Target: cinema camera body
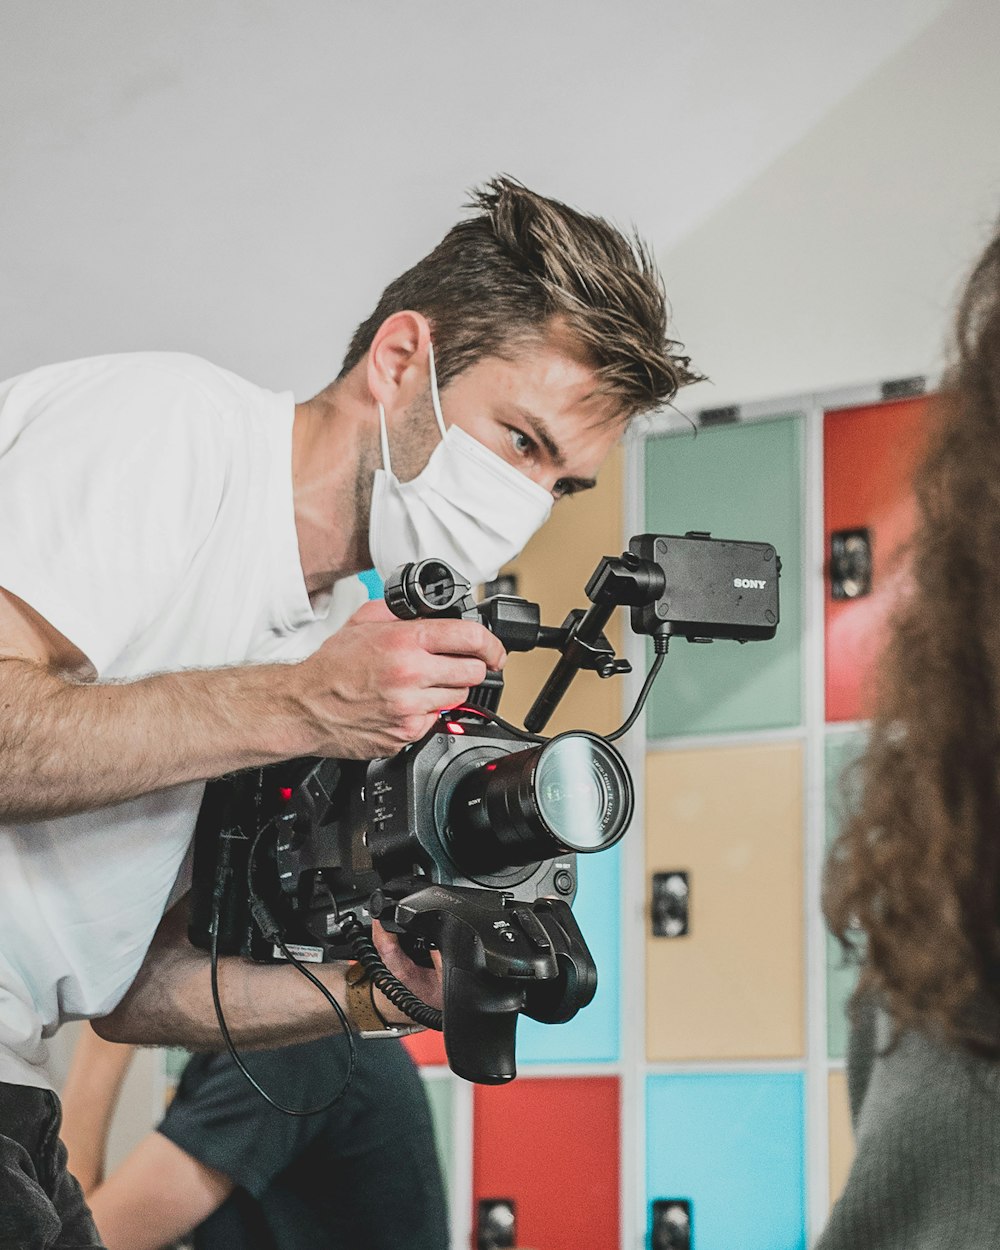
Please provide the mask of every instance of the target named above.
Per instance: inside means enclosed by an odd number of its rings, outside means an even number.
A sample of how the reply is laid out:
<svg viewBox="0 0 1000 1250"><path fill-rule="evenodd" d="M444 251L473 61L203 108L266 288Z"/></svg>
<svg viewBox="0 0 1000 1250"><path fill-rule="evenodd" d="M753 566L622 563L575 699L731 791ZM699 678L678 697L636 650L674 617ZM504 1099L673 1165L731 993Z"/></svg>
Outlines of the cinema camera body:
<svg viewBox="0 0 1000 1250"><path fill-rule="evenodd" d="M503 1083L515 1075L514 1042L518 1014L554 1024L569 1019L592 1000L597 987L597 970L571 908L577 889L576 856L605 850L623 837L633 812L634 790L628 768L612 743L635 722L673 636L694 642L770 640L777 629L780 560L770 544L715 539L693 531L683 536L640 534L620 557L603 557L585 590L591 607L572 611L558 629L541 625L538 605L516 596L496 595L476 604L469 583L441 560L403 566L385 585L386 603L399 618L456 617L480 620L513 652L548 646L561 655L520 730L497 716L503 678L492 671L462 707L445 711L427 736L390 758L363 761L305 758L222 778L208 785L196 831L191 941L218 954L239 954L259 962L360 959L389 999L420 1024L443 1029L448 1062L459 1075L479 1083ZM581 729L546 739L539 734L580 668L607 678L629 671L602 632L619 606L629 607L633 632L653 638L656 657L634 711L619 731L605 738ZM443 1014L414 998L382 965L369 934L373 917L399 938L415 960L439 949L443 973Z"/></svg>

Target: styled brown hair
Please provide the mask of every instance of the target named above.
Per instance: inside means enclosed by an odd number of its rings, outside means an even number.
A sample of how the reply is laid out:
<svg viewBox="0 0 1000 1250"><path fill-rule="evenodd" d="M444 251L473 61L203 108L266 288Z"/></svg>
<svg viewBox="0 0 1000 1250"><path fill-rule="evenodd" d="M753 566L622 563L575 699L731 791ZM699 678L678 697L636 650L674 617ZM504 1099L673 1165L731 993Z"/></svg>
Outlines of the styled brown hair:
<svg viewBox="0 0 1000 1250"><path fill-rule="evenodd" d="M699 380L680 344L668 337L668 312L662 281L648 248L637 236L630 239L605 221L535 193L510 177L500 176L474 192L469 206L480 212L454 226L435 249L386 288L373 314L356 329L341 370L341 378L364 357L380 325L393 313L408 309L422 313L432 325L439 378L442 387L482 357L506 355L544 334L550 322L561 321L598 377L599 390L618 399L622 416L629 417L667 403L682 385Z"/></svg>
<svg viewBox="0 0 1000 1250"><path fill-rule="evenodd" d="M954 355L936 410L930 447L913 483L919 520L907 554L907 589L892 621L868 748L860 764L861 801L835 845L826 870L825 913L833 931L850 950L863 930L866 948L858 992L877 991L899 1029L917 1026L983 1055L1000 1056L1000 231L975 268L961 302Z"/></svg>

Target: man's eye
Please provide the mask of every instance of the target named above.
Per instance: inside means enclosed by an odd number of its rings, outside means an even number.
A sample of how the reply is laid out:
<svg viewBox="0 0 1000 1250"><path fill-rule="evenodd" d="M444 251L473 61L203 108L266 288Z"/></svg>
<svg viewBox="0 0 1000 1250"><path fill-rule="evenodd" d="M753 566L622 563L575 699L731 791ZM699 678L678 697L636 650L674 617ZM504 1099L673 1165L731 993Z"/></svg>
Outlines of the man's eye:
<svg viewBox="0 0 1000 1250"><path fill-rule="evenodd" d="M521 431L515 428L510 428L509 432L514 450L521 456L527 456L533 454L535 447L534 441Z"/></svg>

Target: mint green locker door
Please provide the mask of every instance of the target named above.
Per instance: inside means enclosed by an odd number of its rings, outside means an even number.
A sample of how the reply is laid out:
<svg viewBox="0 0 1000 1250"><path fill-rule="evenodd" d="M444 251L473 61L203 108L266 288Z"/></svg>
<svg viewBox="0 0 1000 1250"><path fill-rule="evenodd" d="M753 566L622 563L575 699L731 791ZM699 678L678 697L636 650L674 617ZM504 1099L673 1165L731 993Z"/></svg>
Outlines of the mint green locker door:
<svg viewBox="0 0 1000 1250"><path fill-rule="evenodd" d="M456 1085L458 1079L449 1072L429 1074L425 1070L422 1075L430 1107L439 1159L446 1191L446 1199L450 1204L454 1183L455 1155L455 1135L454 1130Z"/></svg>
<svg viewBox="0 0 1000 1250"><path fill-rule="evenodd" d="M743 645L719 642L707 646L676 642L650 697L647 727L650 738L795 726L801 722L802 678L801 637L802 633L803 419L797 415L684 434L650 437L645 446L645 529L652 533L682 534L690 530L709 531L715 537L773 543L782 559L780 628L774 641Z"/></svg>

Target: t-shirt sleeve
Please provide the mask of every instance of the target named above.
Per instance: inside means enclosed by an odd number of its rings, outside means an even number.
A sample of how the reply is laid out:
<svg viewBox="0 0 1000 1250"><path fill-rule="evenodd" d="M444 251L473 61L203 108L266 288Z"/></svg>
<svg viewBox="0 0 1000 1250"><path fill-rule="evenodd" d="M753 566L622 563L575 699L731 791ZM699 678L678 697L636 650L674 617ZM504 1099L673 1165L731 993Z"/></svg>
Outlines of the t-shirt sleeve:
<svg viewBox="0 0 1000 1250"><path fill-rule="evenodd" d="M325 1127L327 1116L289 1116L269 1105L237 1069L228 1054L208 1056L198 1055L190 1062L158 1131L192 1157L224 1174L255 1198L260 1198L278 1175L294 1162ZM306 1047L288 1047L274 1051L248 1052L243 1059L261 1086L278 1101L295 1108L315 1107L325 1101L341 1086L347 1069L338 1048L323 1047L325 1062L321 1067Z"/></svg>
<svg viewBox="0 0 1000 1250"><path fill-rule="evenodd" d="M224 488L226 457L219 405L202 383L180 370L125 357L103 368L87 362L26 375L7 393L0 415L0 586L22 599L85 654L100 674L155 620L197 553L212 524Z"/></svg>

